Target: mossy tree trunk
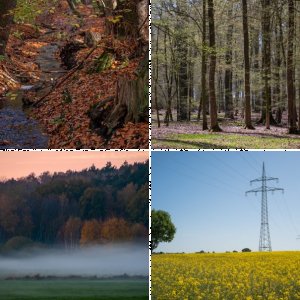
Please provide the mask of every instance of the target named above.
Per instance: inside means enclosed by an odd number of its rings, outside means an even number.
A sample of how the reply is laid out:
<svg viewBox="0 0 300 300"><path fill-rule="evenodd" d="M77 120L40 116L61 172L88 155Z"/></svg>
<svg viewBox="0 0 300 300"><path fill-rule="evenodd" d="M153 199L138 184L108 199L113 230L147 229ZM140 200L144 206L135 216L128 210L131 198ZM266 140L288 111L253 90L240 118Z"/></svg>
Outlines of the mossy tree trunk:
<svg viewBox="0 0 300 300"><path fill-rule="evenodd" d="M139 66L137 74L137 78L133 80L129 80L125 78L119 78L117 85L117 96L115 100L115 106L117 110L121 106L126 106L127 112L125 122L133 122L135 123L146 120L148 116L148 98L149 94L148 89L148 55L145 55Z"/></svg>

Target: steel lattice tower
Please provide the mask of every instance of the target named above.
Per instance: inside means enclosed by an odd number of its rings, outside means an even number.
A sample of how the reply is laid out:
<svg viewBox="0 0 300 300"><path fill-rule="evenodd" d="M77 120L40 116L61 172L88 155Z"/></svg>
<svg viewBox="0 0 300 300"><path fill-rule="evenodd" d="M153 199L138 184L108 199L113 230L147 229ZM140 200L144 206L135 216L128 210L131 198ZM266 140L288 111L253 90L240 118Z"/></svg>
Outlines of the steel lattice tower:
<svg viewBox="0 0 300 300"><path fill-rule="evenodd" d="M254 182L260 182L262 183L261 187L247 191L246 195L249 193L253 193L257 194L258 192L262 194L261 205L261 221L260 234L259 247L259 251L272 251L269 227L268 218L268 210L267 193L281 190L283 193L284 189L280 188L272 187L267 187L267 181L269 181L276 180L278 183L278 178L268 177L266 175L264 162L263 165L262 177L257 179L251 180L250 183L251 184Z"/></svg>

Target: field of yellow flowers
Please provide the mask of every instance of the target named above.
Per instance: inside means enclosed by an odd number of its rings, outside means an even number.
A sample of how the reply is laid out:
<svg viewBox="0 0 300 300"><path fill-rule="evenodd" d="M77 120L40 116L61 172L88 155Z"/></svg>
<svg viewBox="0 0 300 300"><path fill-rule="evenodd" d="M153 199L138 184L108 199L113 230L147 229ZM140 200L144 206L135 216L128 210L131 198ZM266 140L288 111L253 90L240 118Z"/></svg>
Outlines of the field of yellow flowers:
<svg viewBox="0 0 300 300"><path fill-rule="evenodd" d="M191 300L195 299L212 300L259 300L295 300L300 299L300 252L276 252L266 253L259 252L255 253L238 253L208 254L156 254L152 255L152 300Z"/></svg>

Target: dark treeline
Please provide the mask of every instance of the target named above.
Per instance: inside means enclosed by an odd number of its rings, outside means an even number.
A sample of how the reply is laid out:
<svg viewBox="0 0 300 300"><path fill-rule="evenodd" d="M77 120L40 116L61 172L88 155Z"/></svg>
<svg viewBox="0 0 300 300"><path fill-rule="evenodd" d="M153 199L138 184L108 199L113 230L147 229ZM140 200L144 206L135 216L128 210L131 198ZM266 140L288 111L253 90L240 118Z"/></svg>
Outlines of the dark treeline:
<svg viewBox="0 0 300 300"><path fill-rule="evenodd" d="M55 243L62 243L68 248L76 247L81 244L104 243L112 241L129 240L148 237L148 162L131 164L125 163L119 168L114 168L110 162L103 169L98 169L94 166L80 171L70 171L51 174L47 171L39 176L32 174L24 178L12 179L0 182L0 244L6 243L9 239L30 240L36 243L50 244Z"/></svg>

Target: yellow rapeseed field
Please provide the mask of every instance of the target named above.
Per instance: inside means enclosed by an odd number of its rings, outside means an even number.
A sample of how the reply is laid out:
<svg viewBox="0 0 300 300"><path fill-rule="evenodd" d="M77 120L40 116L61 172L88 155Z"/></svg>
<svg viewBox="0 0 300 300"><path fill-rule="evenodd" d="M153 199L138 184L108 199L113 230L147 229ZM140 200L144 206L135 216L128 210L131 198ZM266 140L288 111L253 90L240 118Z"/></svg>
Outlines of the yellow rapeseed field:
<svg viewBox="0 0 300 300"><path fill-rule="evenodd" d="M257 300L293 300L300 299L300 252L280 252L262 253L259 252L255 253L234 253L212 254L157 254L152 256L152 300L170 300L174 299L187 300L197 299L210 300Z"/></svg>

